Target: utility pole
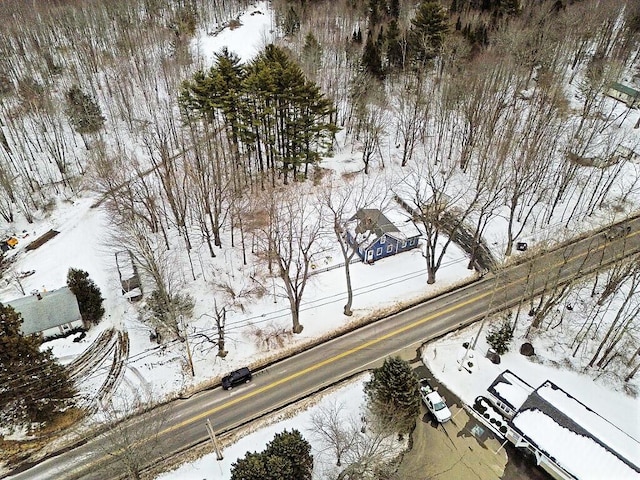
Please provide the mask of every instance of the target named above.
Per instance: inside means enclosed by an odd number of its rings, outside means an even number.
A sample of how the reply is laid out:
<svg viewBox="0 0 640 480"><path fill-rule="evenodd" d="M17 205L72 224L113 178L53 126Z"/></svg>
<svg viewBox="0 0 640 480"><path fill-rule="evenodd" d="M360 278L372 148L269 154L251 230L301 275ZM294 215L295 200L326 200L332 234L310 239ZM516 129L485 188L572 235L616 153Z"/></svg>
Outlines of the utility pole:
<svg viewBox="0 0 640 480"><path fill-rule="evenodd" d="M216 455L217 462L223 460L223 457L222 452L217 441L217 439L209 418L207 418L206 423L206 428L212 442Z"/></svg>
<svg viewBox="0 0 640 480"><path fill-rule="evenodd" d="M184 321L184 317L182 314L178 316L183 333L187 352L187 357L192 377L195 377L194 365L193 364L191 352L188 340L188 332L185 326Z"/></svg>

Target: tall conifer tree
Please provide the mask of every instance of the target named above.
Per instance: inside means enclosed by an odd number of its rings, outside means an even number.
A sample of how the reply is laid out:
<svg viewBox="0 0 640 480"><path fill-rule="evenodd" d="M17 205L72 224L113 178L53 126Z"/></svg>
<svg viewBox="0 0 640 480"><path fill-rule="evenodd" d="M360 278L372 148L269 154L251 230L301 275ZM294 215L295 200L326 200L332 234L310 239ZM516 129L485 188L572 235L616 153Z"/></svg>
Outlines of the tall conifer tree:
<svg viewBox="0 0 640 480"><path fill-rule="evenodd" d="M75 393L73 386L65 369L55 361L50 349L41 352L41 340L37 335L24 336L20 330L23 319L11 306L0 304L0 425L18 425L51 421L66 408L73 404L72 399Z"/></svg>

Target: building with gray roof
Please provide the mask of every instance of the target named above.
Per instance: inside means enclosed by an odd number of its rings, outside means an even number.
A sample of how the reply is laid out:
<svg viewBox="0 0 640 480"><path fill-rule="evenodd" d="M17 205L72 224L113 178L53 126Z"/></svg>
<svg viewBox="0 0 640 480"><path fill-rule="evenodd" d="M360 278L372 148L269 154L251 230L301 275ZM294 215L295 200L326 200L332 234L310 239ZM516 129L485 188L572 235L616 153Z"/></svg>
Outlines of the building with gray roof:
<svg viewBox="0 0 640 480"><path fill-rule="evenodd" d="M35 293L31 295L6 302L10 306L20 313L23 319L21 330L24 335L41 334L46 339L63 335L79 328L83 327L83 323L76 297L67 286L55 290Z"/></svg>

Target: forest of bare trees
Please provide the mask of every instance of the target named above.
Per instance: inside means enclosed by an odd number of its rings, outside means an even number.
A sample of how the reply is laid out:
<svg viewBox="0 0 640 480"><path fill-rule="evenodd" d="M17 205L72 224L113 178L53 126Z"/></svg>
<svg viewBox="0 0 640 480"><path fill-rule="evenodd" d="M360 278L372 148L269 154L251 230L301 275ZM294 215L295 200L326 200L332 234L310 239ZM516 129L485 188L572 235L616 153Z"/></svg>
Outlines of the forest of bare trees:
<svg viewBox="0 0 640 480"><path fill-rule="evenodd" d="M244 63L230 50L221 50L211 66L195 55L190 45L200 28L211 34L250 4L241 0L37 2L4 1L0 15L0 216L8 225L20 215L31 222L53 208L56 202L90 189L104 198L118 245L131 251L164 308L166 332L179 338L178 317L189 310L189 300L179 291L185 279L212 274L201 261L202 251L211 259L230 247L241 249L245 265L251 255L265 262L260 282L276 277L290 306L293 332L301 332L300 306L314 260L322 254L327 236L340 236L342 224L357 208L385 204L385 200L363 190L369 180L355 180L350 187L322 178L321 158L347 148L361 164L360 177L373 177L393 164L401 172L388 187L413 206L415 223L422 229L429 284L437 281L437 272L455 231L471 224L474 243L479 244L490 223L504 231L503 256L509 257L525 232L555 222L569 227L605 209L628 210L628 199L639 192L637 164L626 153L640 148L622 125L629 112L604 95L610 83L639 75L640 7L634 2L584 0L579 2L493 2L455 1L450 5L427 1L341 0L310 1L274 0L274 37L252 61ZM604 365L619 343L617 330L607 335L591 365ZM347 285L351 251L343 245ZM629 330L624 314L615 324ZM351 294L343 312L351 315Z"/></svg>

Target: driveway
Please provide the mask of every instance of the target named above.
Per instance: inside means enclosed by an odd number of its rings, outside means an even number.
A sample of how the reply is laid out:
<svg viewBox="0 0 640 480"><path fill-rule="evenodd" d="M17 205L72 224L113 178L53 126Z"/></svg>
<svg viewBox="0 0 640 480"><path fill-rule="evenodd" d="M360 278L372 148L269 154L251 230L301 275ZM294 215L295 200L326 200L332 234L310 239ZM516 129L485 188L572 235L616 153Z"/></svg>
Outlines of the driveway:
<svg viewBox="0 0 640 480"><path fill-rule="evenodd" d="M420 364L415 370L419 378L428 378L431 383L445 399L452 413L452 420L442 425L437 423L422 404L421 415L412 436L413 449L404 456L398 471L399 477L408 480L455 480L468 479L491 480L505 479L512 480L546 480L550 478L536 467L530 465L513 449L506 450L497 439L472 417L468 416L459 399L435 380L427 368Z"/></svg>

